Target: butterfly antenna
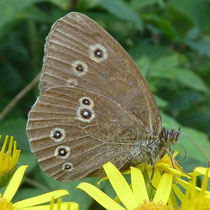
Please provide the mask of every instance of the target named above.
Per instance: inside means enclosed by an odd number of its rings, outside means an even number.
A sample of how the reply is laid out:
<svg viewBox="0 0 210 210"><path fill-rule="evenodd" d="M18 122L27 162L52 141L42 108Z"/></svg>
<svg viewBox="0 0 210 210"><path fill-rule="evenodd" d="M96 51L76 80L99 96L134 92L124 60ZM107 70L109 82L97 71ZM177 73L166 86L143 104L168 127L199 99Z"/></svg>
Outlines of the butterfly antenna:
<svg viewBox="0 0 210 210"><path fill-rule="evenodd" d="M153 164L152 167L152 171L151 176L149 182L149 183L152 187L155 191L157 189L153 186L152 181L154 176L155 168L155 164Z"/></svg>
<svg viewBox="0 0 210 210"><path fill-rule="evenodd" d="M180 132L185 136L190 140L191 140L191 141L199 150L204 156L206 159L208 163L208 167L210 168L210 161L205 152L203 151L205 151L201 146L197 144L195 140L191 137L183 132Z"/></svg>
<svg viewBox="0 0 210 210"><path fill-rule="evenodd" d="M179 142L177 143L180 145L184 152L184 157L178 162L181 162L185 160L186 158L186 151L183 145Z"/></svg>

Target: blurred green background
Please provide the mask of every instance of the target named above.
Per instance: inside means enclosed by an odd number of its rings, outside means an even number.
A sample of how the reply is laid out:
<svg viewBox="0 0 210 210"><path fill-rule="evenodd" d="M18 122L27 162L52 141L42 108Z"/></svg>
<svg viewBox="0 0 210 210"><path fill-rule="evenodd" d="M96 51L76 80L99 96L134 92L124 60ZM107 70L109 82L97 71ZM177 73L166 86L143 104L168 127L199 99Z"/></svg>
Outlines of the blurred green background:
<svg viewBox="0 0 210 210"><path fill-rule="evenodd" d="M100 0L0 0L0 96L1 100L0 107L0 133L3 137L7 134L15 137L22 152L19 164L29 164L25 181L15 199L18 200L55 189L67 188L71 194L66 200L73 200L79 203L81 209L100 209L99 205L95 204L89 196L79 190L73 190L79 181L63 184L53 180L40 171L36 160L31 153L25 130L27 117L29 111L39 93L37 84L23 96L6 115L1 112L15 96L34 79L40 71L42 64L44 42L52 24L59 18L72 11L77 11L87 15L95 20L117 40L128 52L137 64L152 89L162 115L163 126L175 129L181 128L183 132L190 136L209 153L210 121L210 21L210 0L204 0ZM191 141L182 135L180 141L187 153L187 158L181 164L187 172L196 166L201 165L206 166L207 162L202 154ZM116 195L105 181L99 186L113 197ZM98 179L87 178L87 181L95 184ZM177 145L177 149L184 155L183 148Z"/></svg>

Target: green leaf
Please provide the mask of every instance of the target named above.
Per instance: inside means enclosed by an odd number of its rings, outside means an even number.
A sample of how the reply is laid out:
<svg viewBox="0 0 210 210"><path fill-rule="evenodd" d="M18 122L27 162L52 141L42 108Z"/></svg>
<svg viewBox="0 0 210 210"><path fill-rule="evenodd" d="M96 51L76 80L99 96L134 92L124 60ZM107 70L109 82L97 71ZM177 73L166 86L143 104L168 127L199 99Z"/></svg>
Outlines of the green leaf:
<svg viewBox="0 0 210 210"><path fill-rule="evenodd" d="M20 157L18 163L18 165L29 165L29 166L26 171L27 174L32 172L37 165L37 160L31 152L22 152L21 150Z"/></svg>
<svg viewBox="0 0 210 210"><path fill-rule="evenodd" d="M164 127L168 129L171 129L178 130L178 129L180 126L181 125L177 123L179 122L175 122L177 121L171 117L167 115L162 112L159 113L161 113L162 123L162 127Z"/></svg>
<svg viewBox="0 0 210 210"><path fill-rule="evenodd" d="M19 193L16 193L14 198L13 201L14 202L16 202L29 198L40 195L44 193L46 193L46 191L44 191L39 188L31 188L27 187L23 189L19 189L18 192ZM26 172L28 170L27 168ZM37 209L39 208L38 206Z"/></svg>
<svg viewBox="0 0 210 210"><path fill-rule="evenodd" d="M176 30L178 36L179 35L180 37L184 37L189 30L194 27L195 24L193 20L185 13L179 10L178 10L170 4L168 4L167 8L166 6L167 12L168 17L169 15L170 21L171 23Z"/></svg>
<svg viewBox="0 0 210 210"><path fill-rule="evenodd" d="M205 153L207 154L208 150L209 147L210 149L210 144L207 135L197 130L190 128L183 127L181 130L184 134L181 134L180 138L180 142L183 146L185 149L187 154L187 158L190 158L195 159L199 161L206 162L207 164L207 161L201 151L197 148L195 144L198 144L199 147L203 148ZM190 139L191 137L193 140L193 141ZM187 136L183 135L186 134ZM194 140L195 142L195 143L193 142ZM190 137L187 137L188 136Z"/></svg>
<svg viewBox="0 0 210 210"><path fill-rule="evenodd" d="M16 14L37 2L42 2L45 0L1 0L0 3L0 12L1 16L0 21L0 30L2 30L2 28L5 24L14 19L15 19Z"/></svg>
<svg viewBox="0 0 210 210"><path fill-rule="evenodd" d="M99 0L81 0L77 1L77 8L79 8L81 10L87 10L93 8L97 6L99 2Z"/></svg>
<svg viewBox="0 0 210 210"><path fill-rule="evenodd" d="M146 73L148 72L150 64L150 59L146 56L144 56L139 59L135 61L135 62L137 66L140 70L141 74L145 77L146 77Z"/></svg>
<svg viewBox="0 0 210 210"><path fill-rule="evenodd" d="M0 92L2 92L6 93L11 92L18 89L20 86L22 82L22 79L15 68L11 64L7 63L3 63L1 66L0 77ZM9 84L13 84L14 85L9 85Z"/></svg>
<svg viewBox="0 0 210 210"><path fill-rule="evenodd" d="M182 113L179 112L184 111L185 111L185 117L186 115L186 110L189 109L189 110L198 103L201 103L199 102L203 101L203 94L199 92L192 89L186 89L184 90L175 92L170 98L170 106L169 108L175 117L176 116L180 113L183 117ZM183 122L182 119L181 122Z"/></svg>
<svg viewBox="0 0 210 210"><path fill-rule="evenodd" d="M209 0L183 0L172 0L174 1L170 1L170 5L177 9L176 10L181 12L182 13L187 15L195 22L196 22L198 27L203 30L209 30L210 28L209 22L210 18L210 4Z"/></svg>
<svg viewBox="0 0 210 210"><path fill-rule="evenodd" d="M193 109L193 110L191 109L185 110L184 114L181 114L178 118L179 121L183 122L186 126L195 128L201 131L205 132L210 136L209 124L210 120L210 116L209 109L210 105L208 103L204 104L206 105L208 110L204 110L203 112L203 108L202 106L202 111L197 110ZM206 100L210 101L208 97ZM202 103L199 103L199 107L200 109L200 104Z"/></svg>
<svg viewBox="0 0 210 210"><path fill-rule="evenodd" d="M154 97L158 106L159 107L163 108L168 106L168 102L161 98L155 95L154 96Z"/></svg>
<svg viewBox="0 0 210 210"><path fill-rule="evenodd" d="M131 0L130 7L133 8L135 10L137 10L147 6L152 6L152 5L157 3L158 4L161 6L164 6L164 1L162 0L133 0L132 2Z"/></svg>
<svg viewBox="0 0 210 210"><path fill-rule="evenodd" d="M179 64L178 56L175 54L173 54L173 55L161 57L150 65L150 75L152 76L166 78L174 78L175 72L173 71Z"/></svg>
<svg viewBox="0 0 210 210"><path fill-rule="evenodd" d="M176 35L176 33L175 33L170 21L168 20L166 20L157 16L153 15L154 20L153 18L154 23L158 29L159 30L169 38L172 39L174 39Z"/></svg>
<svg viewBox="0 0 210 210"><path fill-rule="evenodd" d="M192 71L190 70L178 68L176 70L176 78L178 81L184 85L196 90L201 91L208 92L208 89L204 82L203 82L199 76Z"/></svg>
<svg viewBox="0 0 210 210"><path fill-rule="evenodd" d="M192 48L198 51L201 56L206 56L210 57L210 37L207 37L204 39L196 41L198 40L186 40L186 43Z"/></svg>
<svg viewBox="0 0 210 210"><path fill-rule="evenodd" d="M53 3L64 10L65 10L69 9L70 5L70 4L69 0L48 0Z"/></svg>
<svg viewBox="0 0 210 210"><path fill-rule="evenodd" d="M142 21L140 17L131 9L121 0L100 0L100 6L101 6L112 14L123 20L131 21L135 23L140 30L144 29L143 28Z"/></svg>
<svg viewBox="0 0 210 210"><path fill-rule="evenodd" d="M22 11L16 15L16 18L21 20L22 19L32 20L40 22L50 22L49 18L45 12L41 11L38 7L34 6L29 7L27 10L25 10Z"/></svg>
<svg viewBox="0 0 210 210"><path fill-rule="evenodd" d="M22 118L14 118L5 122L0 124L0 133L2 136L6 136L6 135L10 136L14 136L14 140L18 141L17 142L17 148L27 152L30 151L30 147L28 141L28 139L26 135L26 120Z"/></svg>

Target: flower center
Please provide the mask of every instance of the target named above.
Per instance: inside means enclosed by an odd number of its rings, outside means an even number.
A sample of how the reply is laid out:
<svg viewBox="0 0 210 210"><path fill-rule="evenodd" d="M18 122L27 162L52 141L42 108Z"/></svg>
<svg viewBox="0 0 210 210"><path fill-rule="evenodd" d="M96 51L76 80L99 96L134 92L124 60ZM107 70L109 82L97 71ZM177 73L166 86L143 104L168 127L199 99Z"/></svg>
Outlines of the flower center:
<svg viewBox="0 0 210 210"><path fill-rule="evenodd" d="M172 210L174 209L170 206L166 206L168 205L163 204L160 202L156 203L154 202L150 202L148 203L145 199L144 203L143 203L136 208L135 210L148 210L152 209L159 210Z"/></svg>
<svg viewBox="0 0 210 210"><path fill-rule="evenodd" d="M0 209L3 210L13 210L13 207L11 202L9 202L5 199L1 197L1 194L0 196Z"/></svg>

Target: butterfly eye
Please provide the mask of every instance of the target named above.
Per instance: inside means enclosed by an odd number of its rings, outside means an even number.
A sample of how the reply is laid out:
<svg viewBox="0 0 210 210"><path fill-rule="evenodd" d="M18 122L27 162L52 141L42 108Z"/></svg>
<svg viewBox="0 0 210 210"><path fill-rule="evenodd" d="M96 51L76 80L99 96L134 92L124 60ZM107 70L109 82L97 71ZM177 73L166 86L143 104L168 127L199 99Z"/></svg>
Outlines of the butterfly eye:
<svg viewBox="0 0 210 210"><path fill-rule="evenodd" d="M70 153L70 147L69 147L62 145L60 146L58 146L55 151L55 156L61 158L61 159L65 159L69 157Z"/></svg>
<svg viewBox="0 0 210 210"><path fill-rule="evenodd" d="M94 103L92 99L86 96L79 99L80 106L81 105L85 107L93 107L94 105Z"/></svg>
<svg viewBox="0 0 210 210"><path fill-rule="evenodd" d="M79 76L83 76L88 71L88 67L86 63L78 60L76 61L74 61L72 65L73 67L74 73Z"/></svg>
<svg viewBox="0 0 210 210"><path fill-rule="evenodd" d="M62 169L69 172L73 170L73 164L70 162L66 162L65 164L64 162Z"/></svg>
<svg viewBox="0 0 210 210"><path fill-rule="evenodd" d="M58 142L62 141L65 137L65 133L64 129L58 128L53 128L50 133L50 137L53 141Z"/></svg>
<svg viewBox="0 0 210 210"><path fill-rule="evenodd" d="M91 59L98 63L106 60L108 56L106 48L100 44L98 44L90 46L89 52L90 56Z"/></svg>

